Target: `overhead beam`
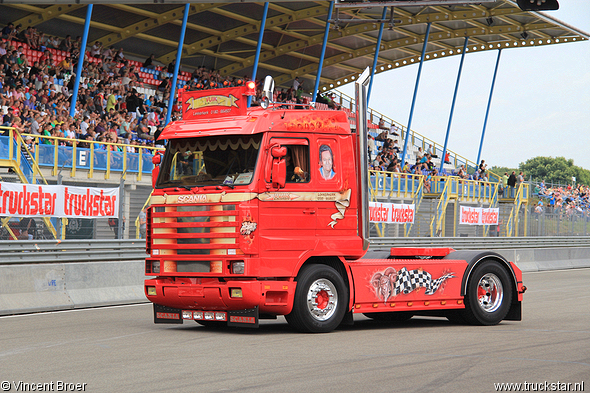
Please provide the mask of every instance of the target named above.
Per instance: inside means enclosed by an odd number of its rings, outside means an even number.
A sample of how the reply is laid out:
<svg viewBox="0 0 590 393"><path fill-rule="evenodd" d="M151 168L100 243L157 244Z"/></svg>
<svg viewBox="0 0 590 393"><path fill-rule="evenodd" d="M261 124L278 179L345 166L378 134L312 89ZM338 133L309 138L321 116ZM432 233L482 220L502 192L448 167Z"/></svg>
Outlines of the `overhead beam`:
<svg viewBox="0 0 590 393"><path fill-rule="evenodd" d="M32 13L13 22L15 26L20 24L24 26L30 26L32 27L55 18L63 14L86 6L87 5L73 4L63 4L53 5L46 8L41 8L20 4L11 4L8 6L31 12Z"/></svg>

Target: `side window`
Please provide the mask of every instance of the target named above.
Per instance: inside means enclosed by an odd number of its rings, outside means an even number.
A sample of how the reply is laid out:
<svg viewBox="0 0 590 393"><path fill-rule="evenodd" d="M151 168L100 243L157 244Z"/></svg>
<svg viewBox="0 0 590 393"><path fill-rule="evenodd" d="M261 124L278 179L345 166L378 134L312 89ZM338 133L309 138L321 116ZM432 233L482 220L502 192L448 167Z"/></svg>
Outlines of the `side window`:
<svg viewBox="0 0 590 393"><path fill-rule="evenodd" d="M319 167L318 171L319 179L328 181L331 180L337 180L335 179L337 168L335 164L335 143L332 141L319 141L319 146L318 165Z"/></svg>
<svg viewBox="0 0 590 393"><path fill-rule="evenodd" d="M286 145L287 149L287 154L285 158L287 166L287 176L286 181L289 183L305 183L309 182L310 178L309 172L310 168L309 161L309 145Z"/></svg>
<svg viewBox="0 0 590 393"><path fill-rule="evenodd" d="M270 139L270 144L277 143L287 148L287 153L285 157L286 165L286 183L308 183L310 180L310 172L311 168L310 161L310 155L309 140L302 138L274 137Z"/></svg>

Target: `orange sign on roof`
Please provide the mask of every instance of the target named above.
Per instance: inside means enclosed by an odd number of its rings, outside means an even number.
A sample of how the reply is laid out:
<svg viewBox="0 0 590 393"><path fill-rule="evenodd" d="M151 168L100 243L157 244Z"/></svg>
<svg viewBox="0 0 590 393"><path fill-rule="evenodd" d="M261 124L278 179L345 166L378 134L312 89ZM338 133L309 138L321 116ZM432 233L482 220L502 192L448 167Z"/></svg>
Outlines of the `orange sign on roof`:
<svg viewBox="0 0 590 393"><path fill-rule="evenodd" d="M247 101L244 87L233 87L220 89L192 91L180 91L180 99L182 106L183 120L189 120L216 117L240 115L246 115Z"/></svg>

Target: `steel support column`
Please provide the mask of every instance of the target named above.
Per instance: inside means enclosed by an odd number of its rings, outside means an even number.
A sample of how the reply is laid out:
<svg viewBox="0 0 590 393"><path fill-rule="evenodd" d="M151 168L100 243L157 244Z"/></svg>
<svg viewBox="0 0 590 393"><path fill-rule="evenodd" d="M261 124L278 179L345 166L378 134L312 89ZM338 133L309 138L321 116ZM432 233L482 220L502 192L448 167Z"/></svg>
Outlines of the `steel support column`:
<svg viewBox="0 0 590 393"><path fill-rule="evenodd" d="M425 57L425 54L430 32L431 23L428 23L424 42L417 75L412 103L410 113L406 134L404 142L404 146L401 159L401 163L402 167L404 166L407 149L408 140L410 139L411 127L412 119L415 106L421 73L422 68Z"/></svg>
<svg viewBox="0 0 590 393"><path fill-rule="evenodd" d="M493 77L490 92L488 103L485 116L479 148L476 163L476 165L479 165L484 138L487 125L488 118L491 105L492 98L496 79L500 58L502 49L499 49Z"/></svg>
<svg viewBox="0 0 590 393"><path fill-rule="evenodd" d="M74 117L75 113L75 109L79 90L79 85L85 57L88 36L93 6L93 4L90 4L87 6L87 10L81 46L77 67L76 72L76 80L75 78L74 88L70 103L70 109L69 113L70 117Z"/></svg>
<svg viewBox="0 0 590 393"><path fill-rule="evenodd" d="M190 9L190 3L186 3L184 11L180 37L177 50L175 66L173 75L171 88L168 102L166 118L164 126L170 122L176 91L177 79L182 55L183 45L184 41L188 17Z"/></svg>
<svg viewBox="0 0 590 393"><path fill-rule="evenodd" d="M463 65L467 47L469 39L469 37L465 37L465 40L462 53L456 82L450 113L444 144L441 160L440 168L439 171L442 172L445 160L449 137L456 99L458 91L460 79L462 72Z"/></svg>
<svg viewBox="0 0 590 393"><path fill-rule="evenodd" d="M264 34L265 24L267 17L269 5L269 2L266 2L264 6L263 15L261 20L261 24L259 32L259 36L256 51L252 75L252 81L256 82L256 77L259 60ZM250 107L252 98L253 97L248 95L247 106Z"/></svg>
<svg viewBox="0 0 590 393"><path fill-rule="evenodd" d="M376 48L372 67L372 71L368 89L367 96L367 106L369 103L373 81L376 69L382 39L384 27L383 21L380 26L377 43L376 44ZM383 10L381 18L384 21L387 13L387 7L383 7Z"/></svg>
<svg viewBox="0 0 590 393"><path fill-rule="evenodd" d="M329 31L330 23L329 21L332 17L334 1L330 1L329 9L325 28L321 54L320 55L317 74L312 97L312 102L316 103L317 94L321 77L322 68L329 35Z"/></svg>

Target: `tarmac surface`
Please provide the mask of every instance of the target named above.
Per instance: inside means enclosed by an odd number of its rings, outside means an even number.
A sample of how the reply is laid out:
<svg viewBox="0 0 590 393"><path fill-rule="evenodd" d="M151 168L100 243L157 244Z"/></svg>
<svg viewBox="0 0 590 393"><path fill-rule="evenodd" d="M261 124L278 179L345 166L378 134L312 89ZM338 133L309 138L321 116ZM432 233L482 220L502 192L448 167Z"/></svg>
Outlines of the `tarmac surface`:
<svg viewBox="0 0 590 393"><path fill-rule="evenodd" d="M154 325L151 305L147 304L4 317L0 317L0 391L152 392L156 391L229 392L495 392L499 383L519 383L522 391L590 391L590 269L524 273L524 282L528 289L523 306L523 322L508 321L492 327L455 325L442 318L415 318L403 323L380 323L356 314L355 325L326 334L303 334L293 331L282 317L271 321L262 321L259 329L209 329L190 321L180 325Z"/></svg>

